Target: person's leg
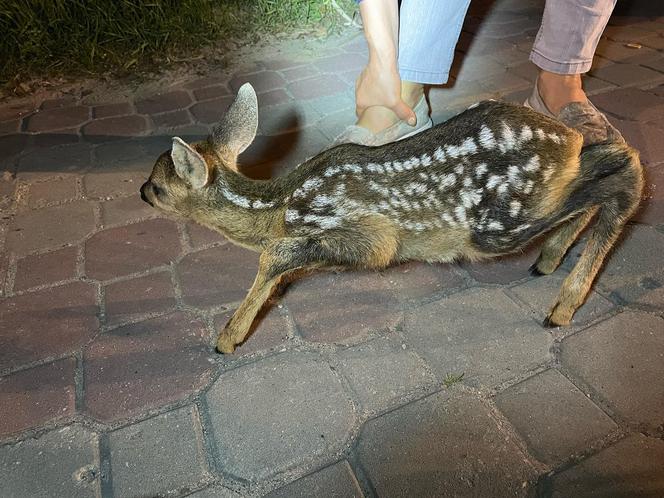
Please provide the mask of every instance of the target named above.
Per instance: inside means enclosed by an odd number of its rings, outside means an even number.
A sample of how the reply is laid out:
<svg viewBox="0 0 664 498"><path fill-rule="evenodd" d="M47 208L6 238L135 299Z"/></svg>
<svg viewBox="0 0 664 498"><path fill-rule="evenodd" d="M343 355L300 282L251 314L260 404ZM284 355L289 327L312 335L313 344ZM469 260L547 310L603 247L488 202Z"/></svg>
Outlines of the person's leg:
<svg viewBox="0 0 664 498"><path fill-rule="evenodd" d="M470 0L403 0L400 7L398 61L399 72L402 82L402 98L412 109L423 98L423 84L442 84L447 82L456 44L458 40ZM390 109L374 106L366 110L360 117L357 124L374 132L388 128L398 121L397 117Z"/></svg>
<svg viewBox="0 0 664 498"><path fill-rule="evenodd" d="M616 3L616 0L546 0L542 22L530 55L530 60L540 68L537 84L540 96L551 114L557 115L563 107L571 102L586 102L587 98L581 86L581 75L590 69L597 45Z"/></svg>

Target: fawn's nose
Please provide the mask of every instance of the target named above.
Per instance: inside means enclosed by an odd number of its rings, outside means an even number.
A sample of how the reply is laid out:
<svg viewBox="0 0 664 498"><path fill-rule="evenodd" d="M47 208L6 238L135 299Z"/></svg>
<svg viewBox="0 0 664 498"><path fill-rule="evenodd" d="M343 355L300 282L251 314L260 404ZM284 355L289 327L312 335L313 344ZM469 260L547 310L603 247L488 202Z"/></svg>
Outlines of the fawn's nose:
<svg viewBox="0 0 664 498"><path fill-rule="evenodd" d="M152 202L149 200L145 194L145 190L147 187L149 182L145 182L140 188L140 195L142 200L150 205L154 207Z"/></svg>

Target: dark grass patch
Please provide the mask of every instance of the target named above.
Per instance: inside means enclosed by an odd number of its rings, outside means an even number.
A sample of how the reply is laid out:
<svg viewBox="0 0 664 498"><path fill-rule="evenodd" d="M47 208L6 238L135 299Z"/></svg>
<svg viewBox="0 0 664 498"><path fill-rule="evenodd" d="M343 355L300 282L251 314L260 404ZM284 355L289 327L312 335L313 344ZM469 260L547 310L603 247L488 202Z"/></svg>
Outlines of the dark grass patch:
<svg viewBox="0 0 664 498"><path fill-rule="evenodd" d="M321 25L331 29L341 21L340 7L351 13L355 5L351 0L42 0L0 0L0 83L5 84L31 78L109 72L119 74L146 69L200 53L203 48L228 40L243 40L260 33L275 33Z"/></svg>

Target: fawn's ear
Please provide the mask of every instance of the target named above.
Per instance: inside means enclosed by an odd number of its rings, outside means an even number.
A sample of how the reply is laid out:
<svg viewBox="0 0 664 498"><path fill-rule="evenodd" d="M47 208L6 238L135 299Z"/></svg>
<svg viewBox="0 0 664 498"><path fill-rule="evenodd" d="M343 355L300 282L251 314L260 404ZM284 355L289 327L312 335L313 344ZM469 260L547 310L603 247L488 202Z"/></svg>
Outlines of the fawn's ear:
<svg viewBox="0 0 664 498"><path fill-rule="evenodd" d="M208 183L209 179L209 174L207 164L202 156L190 146L177 136L173 138L171 155L177 174L181 179L187 182L195 189L200 189Z"/></svg>
<svg viewBox="0 0 664 498"><path fill-rule="evenodd" d="M245 83L240 88L234 101L229 108L221 122L213 129L212 136L212 142L215 148L219 151L223 150L231 154L234 159L252 143L256 134L258 123L258 106L256 94L251 84Z"/></svg>

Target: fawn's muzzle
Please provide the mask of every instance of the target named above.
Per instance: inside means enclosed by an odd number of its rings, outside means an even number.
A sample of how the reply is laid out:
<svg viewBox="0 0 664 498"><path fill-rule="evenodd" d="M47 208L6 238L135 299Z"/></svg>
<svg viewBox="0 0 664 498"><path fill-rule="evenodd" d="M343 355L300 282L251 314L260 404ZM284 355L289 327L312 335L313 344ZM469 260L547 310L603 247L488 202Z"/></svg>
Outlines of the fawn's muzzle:
<svg viewBox="0 0 664 498"><path fill-rule="evenodd" d="M147 203L151 206L154 207L153 203L149 200L145 194L145 190L147 187L149 182L146 182L141 186L140 191L140 195L142 200Z"/></svg>

